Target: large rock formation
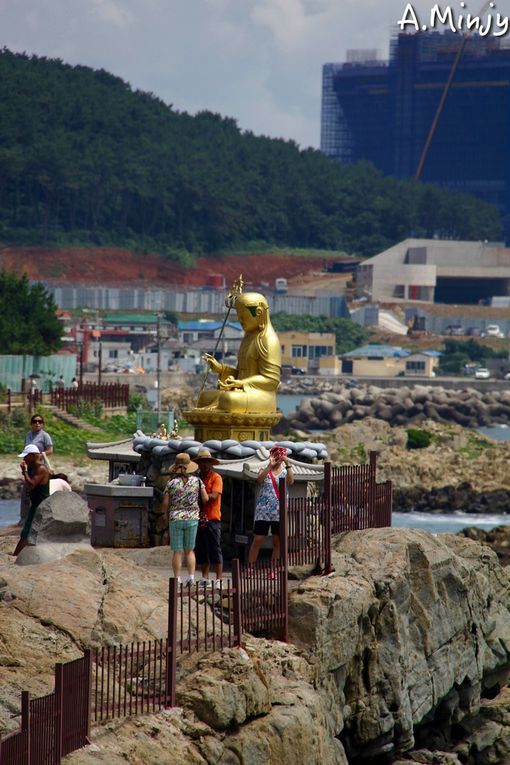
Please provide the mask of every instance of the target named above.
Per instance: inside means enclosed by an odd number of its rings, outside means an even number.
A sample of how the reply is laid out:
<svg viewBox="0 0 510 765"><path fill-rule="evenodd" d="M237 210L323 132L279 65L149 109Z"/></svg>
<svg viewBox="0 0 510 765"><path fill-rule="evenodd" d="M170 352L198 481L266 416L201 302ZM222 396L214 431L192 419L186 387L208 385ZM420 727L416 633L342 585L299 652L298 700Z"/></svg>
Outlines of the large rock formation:
<svg viewBox="0 0 510 765"><path fill-rule="evenodd" d="M510 758L510 702L502 690L510 674L510 570L501 568L493 551L475 541L453 536L436 538L424 532L383 529L348 533L335 540L333 575L302 580L290 593L290 645L247 637L243 648L208 655L196 654L179 661L178 708L161 714L114 723L93 730L93 746L71 754L65 762L88 765L101 762L158 765L174 762L227 765L320 765L345 765L386 754L394 761L480 765ZM165 635L167 562L160 550L76 553L56 563L27 568L14 566L7 555L0 558L0 608L0 727L11 729L18 723L10 717L19 704L19 687L41 694L50 690L52 663L75 657L81 646Z"/></svg>
<svg viewBox="0 0 510 765"><path fill-rule="evenodd" d="M341 703L344 726L340 736L350 757L366 757L411 747L417 730L450 738L452 721L461 729L464 719L469 726L485 695L492 696L507 684L510 668L509 572L501 568L494 553L464 538L447 535L437 538L424 532L386 529L347 533L337 540L334 561L336 575L327 580L308 579L291 596L291 639L310 652L323 673L335 677Z"/></svg>

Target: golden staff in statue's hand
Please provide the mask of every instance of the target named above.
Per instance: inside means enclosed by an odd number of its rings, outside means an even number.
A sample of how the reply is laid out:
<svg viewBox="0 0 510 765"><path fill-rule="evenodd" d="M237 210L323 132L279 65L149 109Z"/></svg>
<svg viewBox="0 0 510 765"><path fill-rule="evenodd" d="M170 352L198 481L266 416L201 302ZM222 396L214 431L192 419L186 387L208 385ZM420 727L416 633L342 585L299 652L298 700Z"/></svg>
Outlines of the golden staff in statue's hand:
<svg viewBox="0 0 510 765"><path fill-rule="evenodd" d="M215 358L215 356L230 314L235 305L237 297L242 293L244 284L242 274L237 278L233 283L225 300L225 304L228 310L226 314L218 337L212 354L205 354L201 357L208 364L200 390L199 395L203 392L210 369L219 375L222 366Z"/></svg>

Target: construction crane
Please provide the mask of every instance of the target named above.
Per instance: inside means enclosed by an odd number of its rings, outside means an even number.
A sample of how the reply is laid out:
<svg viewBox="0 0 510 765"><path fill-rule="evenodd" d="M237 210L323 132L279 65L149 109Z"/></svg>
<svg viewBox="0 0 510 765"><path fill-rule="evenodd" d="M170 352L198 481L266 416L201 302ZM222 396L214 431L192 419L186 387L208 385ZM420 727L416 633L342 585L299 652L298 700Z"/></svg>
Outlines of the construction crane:
<svg viewBox="0 0 510 765"><path fill-rule="evenodd" d="M462 36L462 40L452 65L439 102L421 154L415 175L416 180L420 179L424 164L442 111L460 62L464 53L468 40L473 34L468 31ZM480 18L491 4L491 0L488 0L483 6L478 15Z"/></svg>

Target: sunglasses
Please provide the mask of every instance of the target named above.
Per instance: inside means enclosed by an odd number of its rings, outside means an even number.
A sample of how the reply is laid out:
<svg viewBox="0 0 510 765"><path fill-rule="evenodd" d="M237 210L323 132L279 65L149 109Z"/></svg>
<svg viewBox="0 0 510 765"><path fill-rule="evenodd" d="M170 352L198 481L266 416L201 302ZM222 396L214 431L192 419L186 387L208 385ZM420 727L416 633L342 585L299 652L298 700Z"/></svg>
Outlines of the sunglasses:
<svg viewBox="0 0 510 765"><path fill-rule="evenodd" d="M32 423L35 424L43 424L44 421L40 419L35 419L37 420L32 420Z"/></svg>

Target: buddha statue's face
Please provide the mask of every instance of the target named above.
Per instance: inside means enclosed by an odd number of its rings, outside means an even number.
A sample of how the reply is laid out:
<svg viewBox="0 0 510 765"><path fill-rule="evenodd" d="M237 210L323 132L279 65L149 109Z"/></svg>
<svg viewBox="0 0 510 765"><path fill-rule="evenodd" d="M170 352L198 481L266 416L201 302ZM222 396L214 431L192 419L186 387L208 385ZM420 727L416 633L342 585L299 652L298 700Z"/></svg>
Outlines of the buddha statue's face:
<svg viewBox="0 0 510 765"><path fill-rule="evenodd" d="M254 306L239 305L236 310L238 319L244 331L248 333L259 331L261 309Z"/></svg>

